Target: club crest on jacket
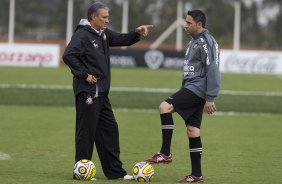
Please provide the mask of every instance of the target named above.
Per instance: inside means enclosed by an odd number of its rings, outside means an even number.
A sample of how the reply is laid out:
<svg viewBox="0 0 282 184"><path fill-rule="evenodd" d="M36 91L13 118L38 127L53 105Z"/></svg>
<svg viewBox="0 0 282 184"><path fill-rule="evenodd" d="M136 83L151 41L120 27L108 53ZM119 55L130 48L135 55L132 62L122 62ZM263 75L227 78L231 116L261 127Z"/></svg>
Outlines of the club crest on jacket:
<svg viewBox="0 0 282 184"><path fill-rule="evenodd" d="M95 39L94 41L93 39L92 44L95 48L98 48L98 42L97 44Z"/></svg>
<svg viewBox="0 0 282 184"><path fill-rule="evenodd" d="M93 97L91 96L87 96L86 100L86 104L90 105L93 104Z"/></svg>

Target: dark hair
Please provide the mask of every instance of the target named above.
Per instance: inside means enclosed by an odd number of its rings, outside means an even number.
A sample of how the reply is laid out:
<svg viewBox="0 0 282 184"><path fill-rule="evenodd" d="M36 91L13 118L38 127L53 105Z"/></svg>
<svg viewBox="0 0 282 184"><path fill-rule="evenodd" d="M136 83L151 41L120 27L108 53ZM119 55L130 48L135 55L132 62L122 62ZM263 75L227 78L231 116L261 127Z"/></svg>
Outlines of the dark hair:
<svg viewBox="0 0 282 184"><path fill-rule="evenodd" d="M190 15L192 18L193 16L193 18L196 23L200 22L202 23L202 27L204 28L206 23L206 17L204 13L200 10L190 10L192 11L188 11L187 15Z"/></svg>
<svg viewBox="0 0 282 184"><path fill-rule="evenodd" d="M100 2L96 2L92 3L88 9L87 16L88 21L89 21L90 23L91 19L92 14L97 15L99 15L99 10L102 9L109 9L106 5Z"/></svg>

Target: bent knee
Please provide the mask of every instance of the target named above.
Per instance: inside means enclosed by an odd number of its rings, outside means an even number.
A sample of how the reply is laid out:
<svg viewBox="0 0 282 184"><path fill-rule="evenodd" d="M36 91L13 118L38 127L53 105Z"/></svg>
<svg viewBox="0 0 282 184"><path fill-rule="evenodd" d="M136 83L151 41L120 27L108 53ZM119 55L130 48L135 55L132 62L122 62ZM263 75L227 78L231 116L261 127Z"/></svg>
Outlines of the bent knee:
<svg viewBox="0 0 282 184"><path fill-rule="evenodd" d="M160 104L159 109L159 111L161 114L166 113L172 113L174 110L173 105L168 103L164 101Z"/></svg>
<svg viewBox="0 0 282 184"><path fill-rule="evenodd" d="M200 135L200 129L199 128L188 125L187 128L187 133L188 137L192 138L195 137L199 137Z"/></svg>

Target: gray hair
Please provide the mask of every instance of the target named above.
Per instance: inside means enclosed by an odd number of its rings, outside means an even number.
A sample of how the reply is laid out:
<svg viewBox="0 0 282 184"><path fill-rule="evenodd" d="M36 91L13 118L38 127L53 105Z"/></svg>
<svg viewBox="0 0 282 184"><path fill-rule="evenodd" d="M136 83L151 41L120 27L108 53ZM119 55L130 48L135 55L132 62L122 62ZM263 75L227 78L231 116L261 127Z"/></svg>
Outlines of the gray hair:
<svg viewBox="0 0 282 184"><path fill-rule="evenodd" d="M98 14L99 16L99 10L101 9L105 9L109 10L109 8L104 4L100 2L93 2L95 3L91 4L89 8L88 7L87 18L89 22L93 19L91 17L93 14L97 16Z"/></svg>

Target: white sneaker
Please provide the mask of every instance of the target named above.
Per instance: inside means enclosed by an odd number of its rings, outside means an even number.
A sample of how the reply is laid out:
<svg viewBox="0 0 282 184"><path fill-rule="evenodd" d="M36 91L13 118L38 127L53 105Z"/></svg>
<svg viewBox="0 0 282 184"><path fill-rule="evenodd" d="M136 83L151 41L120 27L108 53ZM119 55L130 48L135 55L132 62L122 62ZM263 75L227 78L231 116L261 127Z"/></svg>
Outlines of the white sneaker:
<svg viewBox="0 0 282 184"><path fill-rule="evenodd" d="M123 180L134 180L133 176L127 174L127 176L126 174L123 178Z"/></svg>
<svg viewBox="0 0 282 184"><path fill-rule="evenodd" d="M96 178L92 178L91 181L96 181L97 179Z"/></svg>

